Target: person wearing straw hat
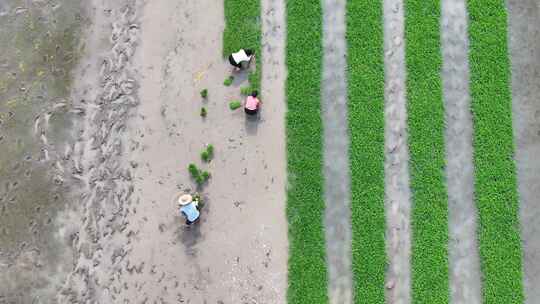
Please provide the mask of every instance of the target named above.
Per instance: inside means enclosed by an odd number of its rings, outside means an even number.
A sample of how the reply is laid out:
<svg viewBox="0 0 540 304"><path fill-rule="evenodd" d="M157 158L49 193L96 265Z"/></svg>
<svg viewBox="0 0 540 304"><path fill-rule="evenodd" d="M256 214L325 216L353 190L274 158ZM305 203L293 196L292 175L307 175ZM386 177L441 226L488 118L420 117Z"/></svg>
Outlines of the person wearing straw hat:
<svg viewBox="0 0 540 304"><path fill-rule="evenodd" d="M190 225L194 223L199 219L200 213L198 209L198 202L197 200L193 200L192 196L188 194L183 194L185 195L181 195L178 199L178 203L180 207L180 211L182 214L186 219L186 225Z"/></svg>

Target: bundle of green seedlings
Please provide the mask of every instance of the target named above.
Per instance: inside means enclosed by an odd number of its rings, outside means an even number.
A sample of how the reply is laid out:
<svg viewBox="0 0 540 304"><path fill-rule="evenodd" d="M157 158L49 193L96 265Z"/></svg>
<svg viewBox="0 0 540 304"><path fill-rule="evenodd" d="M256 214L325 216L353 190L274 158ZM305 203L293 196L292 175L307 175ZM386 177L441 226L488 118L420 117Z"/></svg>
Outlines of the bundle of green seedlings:
<svg viewBox="0 0 540 304"><path fill-rule="evenodd" d="M241 107L241 102L237 100L234 100L229 103L229 107L231 110L235 110Z"/></svg>
<svg viewBox="0 0 540 304"><path fill-rule="evenodd" d="M230 75L232 76L230 76L224 80L223 84L226 86L230 86L233 82L234 80L234 76Z"/></svg>
<svg viewBox="0 0 540 304"><path fill-rule="evenodd" d="M207 98L208 94L208 90L206 88L202 90L201 90L200 94L202 98L205 98L203 99Z"/></svg>
<svg viewBox="0 0 540 304"><path fill-rule="evenodd" d="M192 163L188 165L188 170L191 176L199 186L203 184L208 181L210 177L210 173L206 171L203 171L196 166L196 165Z"/></svg>
<svg viewBox="0 0 540 304"><path fill-rule="evenodd" d="M201 152L201 159L205 162L209 162L213 159L214 153L214 149L213 145L209 144L204 151Z"/></svg>

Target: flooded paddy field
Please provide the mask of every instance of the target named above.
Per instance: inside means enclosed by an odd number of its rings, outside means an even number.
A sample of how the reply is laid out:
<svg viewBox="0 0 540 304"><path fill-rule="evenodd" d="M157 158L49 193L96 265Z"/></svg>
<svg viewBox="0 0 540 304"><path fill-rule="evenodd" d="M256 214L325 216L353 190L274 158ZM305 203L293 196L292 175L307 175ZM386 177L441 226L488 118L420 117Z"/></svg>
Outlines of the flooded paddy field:
<svg viewBox="0 0 540 304"><path fill-rule="evenodd" d="M0 303L33 303L52 296L63 280L66 271L72 262L69 234L65 237L60 233L58 215L70 205L70 189L72 168L64 166L65 158L69 158L69 142L73 136L73 121L81 114L71 102L72 71L76 65L84 46L79 39L81 30L87 22L80 1L38 1L0 0Z"/></svg>

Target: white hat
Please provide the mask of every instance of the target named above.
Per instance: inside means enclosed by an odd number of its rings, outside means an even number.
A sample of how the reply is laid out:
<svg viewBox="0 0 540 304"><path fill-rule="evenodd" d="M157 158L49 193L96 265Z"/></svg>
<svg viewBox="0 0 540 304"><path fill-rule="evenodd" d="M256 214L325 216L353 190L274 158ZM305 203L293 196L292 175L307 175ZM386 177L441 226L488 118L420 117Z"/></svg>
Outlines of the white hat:
<svg viewBox="0 0 540 304"><path fill-rule="evenodd" d="M188 194L183 194L185 195L181 195L178 199L178 204L182 206L186 205L192 202L192 196Z"/></svg>

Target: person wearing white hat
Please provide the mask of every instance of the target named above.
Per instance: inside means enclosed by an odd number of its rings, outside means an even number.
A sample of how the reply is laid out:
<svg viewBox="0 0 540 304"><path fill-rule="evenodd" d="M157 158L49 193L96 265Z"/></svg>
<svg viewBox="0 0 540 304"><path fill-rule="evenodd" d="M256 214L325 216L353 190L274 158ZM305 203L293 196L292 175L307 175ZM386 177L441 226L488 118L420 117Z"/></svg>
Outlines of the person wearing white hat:
<svg viewBox="0 0 540 304"><path fill-rule="evenodd" d="M188 194L183 194L185 195L181 195L178 199L178 203L180 207L180 211L186 218L186 224L189 225L193 224L195 222L199 219L200 213L198 209L198 202L197 200L193 200L192 196Z"/></svg>

